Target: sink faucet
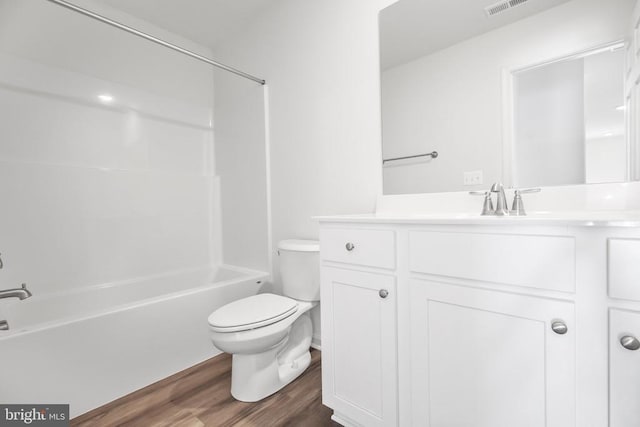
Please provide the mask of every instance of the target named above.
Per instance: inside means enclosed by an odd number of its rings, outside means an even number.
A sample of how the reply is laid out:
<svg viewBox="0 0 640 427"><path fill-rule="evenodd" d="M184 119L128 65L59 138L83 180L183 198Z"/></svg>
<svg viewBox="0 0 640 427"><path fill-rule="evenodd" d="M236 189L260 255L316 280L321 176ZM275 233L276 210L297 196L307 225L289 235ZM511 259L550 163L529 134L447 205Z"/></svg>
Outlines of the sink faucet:
<svg viewBox="0 0 640 427"><path fill-rule="evenodd" d="M510 214L516 216L525 216L526 214L523 203L522 199L521 194L530 193L536 193L541 191L541 188L529 188L527 189L516 189L514 192L514 198Z"/></svg>
<svg viewBox="0 0 640 427"><path fill-rule="evenodd" d="M490 191L470 191L469 194L474 195L484 196L483 206L481 214L483 216L490 215L494 215L495 209L494 211L493 203Z"/></svg>
<svg viewBox="0 0 640 427"><path fill-rule="evenodd" d="M492 185L490 192L493 193L497 193L497 200L494 212L494 215L498 216L502 216L509 215L509 210L507 206L506 196L504 191L504 187L502 183L497 182Z"/></svg>
<svg viewBox="0 0 640 427"><path fill-rule="evenodd" d="M485 197L481 215L508 216L508 215L521 216L526 215L523 204L521 194L540 192L541 188L516 189L514 193L514 198L511 210L507 207L507 202L503 184L499 182L495 182L489 191L472 191L468 194L475 195L481 195ZM493 192L497 194L497 198L495 208L494 208L492 197Z"/></svg>
<svg viewBox="0 0 640 427"><path fill-rule="evenodd" d="M509 215L509 211L507 205L506 197L503 184L499 182L495 182L491 187L489 191L472 191L468 194L475 195L481 195L485 197L484 200L481 216L491 215L502 216ZM494 208L492 197L493 192L497 194L497 198L495 208Z"/></svg>
<svg viewBox="0 0 640 427"><path fill-rule="evenodd" d="M26 284L23 283L21 288L8 289L4 290L0 290L0 299L7 298L19 298L21 301L32 296L32 293L27 289Z"/></svg>

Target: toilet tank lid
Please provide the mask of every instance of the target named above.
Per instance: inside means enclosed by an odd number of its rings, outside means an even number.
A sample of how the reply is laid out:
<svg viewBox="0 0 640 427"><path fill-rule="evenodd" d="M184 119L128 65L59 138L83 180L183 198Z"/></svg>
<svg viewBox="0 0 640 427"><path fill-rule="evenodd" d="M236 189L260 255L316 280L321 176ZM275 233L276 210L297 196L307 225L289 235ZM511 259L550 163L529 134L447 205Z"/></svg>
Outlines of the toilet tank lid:
<svg viewBox="0 0 640 427"><path fill-rule="evenodd" d="M304 252L319 252L319 241L313 240L284 240L279 242L278 247L279 250L297 251Z"/></svg>

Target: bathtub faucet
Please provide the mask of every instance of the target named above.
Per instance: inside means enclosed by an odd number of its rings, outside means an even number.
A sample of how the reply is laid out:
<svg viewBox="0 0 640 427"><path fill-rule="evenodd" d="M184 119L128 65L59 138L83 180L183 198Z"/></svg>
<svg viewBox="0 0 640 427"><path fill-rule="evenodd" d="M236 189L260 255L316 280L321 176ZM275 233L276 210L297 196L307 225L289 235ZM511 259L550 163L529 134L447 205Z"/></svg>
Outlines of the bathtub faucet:
<svg viewBox="0 0 640 427"><path fill-rule="evenodd" d="M32 294L27 288L25 283L23 283L21 288L17 288L4 290L0 290L0 299L7 298L19 298L21 301L32 296Z"/></svg>

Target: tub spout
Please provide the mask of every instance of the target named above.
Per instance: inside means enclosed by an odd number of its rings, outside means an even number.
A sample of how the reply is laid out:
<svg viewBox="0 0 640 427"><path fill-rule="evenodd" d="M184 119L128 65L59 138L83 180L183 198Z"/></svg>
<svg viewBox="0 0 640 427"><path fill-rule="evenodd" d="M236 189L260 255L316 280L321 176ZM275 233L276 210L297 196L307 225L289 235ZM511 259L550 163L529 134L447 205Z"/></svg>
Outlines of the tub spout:
<svg viewBox="0 0 640 427"><path fill-rule="evenodd" d="M27 289L26 284L23 283L21 288L17 288L4 290L0 290L0 299L7 298L19 298L21 301L32 296L32 293Z"/></svg>

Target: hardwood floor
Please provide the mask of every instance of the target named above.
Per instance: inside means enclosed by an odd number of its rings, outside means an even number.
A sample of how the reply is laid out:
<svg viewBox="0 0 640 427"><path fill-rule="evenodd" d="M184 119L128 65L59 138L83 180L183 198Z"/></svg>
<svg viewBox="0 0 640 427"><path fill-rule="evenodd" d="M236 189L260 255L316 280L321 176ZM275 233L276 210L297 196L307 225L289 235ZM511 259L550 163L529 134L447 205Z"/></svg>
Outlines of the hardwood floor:
<svg viewBox="0 0 640 427"><path fill-rule="evenodd" d="M293 382L275 394L259 402L247 403L236 401L230 396L231 366L231 355L223 354L121 398L117 400L71 420L71 425L84 427L95 426L164 426L187 427L250 426L302 426L306 427L325 426L339 426L330 420L331 410L321 404L321 380L320 351L312 350L312 361L308 370Z"/></svg>

